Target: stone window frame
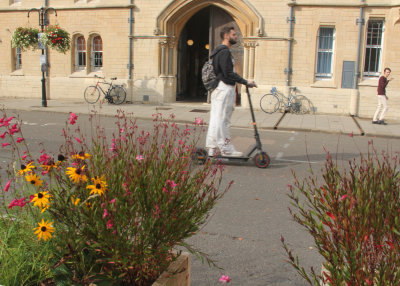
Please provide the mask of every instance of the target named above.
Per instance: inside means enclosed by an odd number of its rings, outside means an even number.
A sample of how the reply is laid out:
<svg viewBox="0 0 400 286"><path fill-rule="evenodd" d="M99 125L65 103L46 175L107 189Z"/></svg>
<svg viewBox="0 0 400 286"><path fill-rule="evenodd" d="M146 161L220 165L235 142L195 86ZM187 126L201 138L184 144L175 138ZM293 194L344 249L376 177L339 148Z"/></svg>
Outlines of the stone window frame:
<svg viewBox="0 0 400 286"><path fill-rule="evenodd" d="M80 34L78 34L74 36L74 69L72 69L76 72L80 71L88 69L87 68L87 43L85 38L84 35ZM78 42L79 39L83 38L83 45L84 49L78 49L80 48L80 44ZM84 54L82 59L83 59L84 62L81 66L80 63L80 54Z"/></svg>
<svg viewBox="0 0 400 286"><path fill-rule="evenodd" d="M364 55L363 70L363 78L378 78L381 74L383 54L384 35L385 29L385 19L376 17L368 19L366 26L365 37ZM369 25L373 22L381 22L382 27L380 28L381 32L380 44L369 44ZM372 59L375 63L374 62L375 67L374 70L376 71L371 71L371 62L371 58L367 59L368 55L367 49L374 49L379 51L379 59ZM379 30L378 33L379 36Z"/></svg>
<svg viewBox="0 0 400 286"><path fill-rule="evenodd" d="M90 51L90 60L86 62L89 64L90 62L90 72L95 72L102 71L104 64L104 46L103 39L100 34L96 33L90 35L88 43L89 45L86 51ZM97 38L100 37L101 41L101 49L100 49L96 51L95 48L95 44L94 42L96 38ZM95 66L95 63L96 59L100 54L101 56L101 66Z"/></svg>
<svg viewBox="0 0 400 286"><path fill-rule="evenodd" d="M22 53L21 48L17 47L15 48L13 48L13 60L14 58L13 65L13 71L22 70Z"/></svg>
<svg viewBox="0 0 400 286"><path fill-rule="evenodd" d="M318 28L317 40L316 53L315 76L315 80L332 80L333 78L334 65L335 53L336 33L336 29L335 26L329 25L323 25ZM323 49L320 48L321 34L320 35L321 29L332 29L332 37L331 35L332 41L330 47ZM318 72L320 62L320 58L319 57L320 53L328 54L331 55L330 70L330 72L326 73L327 72L324 73Z"/></svg>

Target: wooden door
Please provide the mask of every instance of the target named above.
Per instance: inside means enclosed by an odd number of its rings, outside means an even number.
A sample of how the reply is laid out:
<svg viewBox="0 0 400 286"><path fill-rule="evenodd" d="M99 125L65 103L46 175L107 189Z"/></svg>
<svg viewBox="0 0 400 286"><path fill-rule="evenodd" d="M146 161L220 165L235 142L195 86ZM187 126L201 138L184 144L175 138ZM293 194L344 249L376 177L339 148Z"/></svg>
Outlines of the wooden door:
<svg viewBox="0 0 400 286"><path fill-rule="evenodd" d="M231 52L235 62L234 69L235 67L235 72L242 76L243 76L243 52L244 54L242 34L239 27L230 14L229 14L220 8L211 5L210 10L210 30L209 34L210 42L210 54L217 46L221 44L222 40L220 36L220 32L224 26L233 26L238 36L238 42L231 47ZM240 102L240 99L235 102ZM240 85L238 89L240 92Z"/></svg>

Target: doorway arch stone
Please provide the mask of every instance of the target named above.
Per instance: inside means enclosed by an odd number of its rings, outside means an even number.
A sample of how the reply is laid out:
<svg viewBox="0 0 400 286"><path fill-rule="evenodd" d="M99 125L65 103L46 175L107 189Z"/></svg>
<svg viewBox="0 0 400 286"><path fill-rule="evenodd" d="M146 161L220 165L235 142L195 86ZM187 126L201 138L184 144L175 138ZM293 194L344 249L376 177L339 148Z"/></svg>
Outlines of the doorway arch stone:
<svg viewBox="0 0 400 286"><path fill-rule="evenodd" d="M162 97L161 102L174 102L176 99L177 81L176 77L178 62L178 43L180 34L188 20L198 12L203 9L209 6L215 6L220 8L230 14L241 30L244 39L245 55L243 71L245 76L250 75L251 80L254 73L249 71L254 69L254 52L255 42L258 37L264 36L264 26L263 19L254 7L246 0L172 0L160 13L156 20L156 27L154 33L159 39L159 77L163 80ZM254 47L250 49L249 43Z"/></svg>

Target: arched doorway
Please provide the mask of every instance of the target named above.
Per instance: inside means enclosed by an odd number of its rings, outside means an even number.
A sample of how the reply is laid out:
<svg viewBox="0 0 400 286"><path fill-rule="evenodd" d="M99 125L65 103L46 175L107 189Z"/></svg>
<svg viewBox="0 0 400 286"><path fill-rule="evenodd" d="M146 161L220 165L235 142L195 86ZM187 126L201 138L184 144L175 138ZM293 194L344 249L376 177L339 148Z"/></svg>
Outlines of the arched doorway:
<svg viewBox="0 0 400 286"><path fill-rule="evenodd" d="M231 15L220 8L212 5L200 10L189 19L184 26L180 34L178 45L177 89L176 98L177 101L182 101L207 102L207 92L204 87L201 80L201 71L202 67L207 60L213 49L221 43L220 32L224 26L233 26L237 32L239 40L237 44L232 47L231 51L235 61L235 71L242 75L243 67L243 45L242 34L239 27ZM240 104L240 96L238 93L237 103Z"/></svg>

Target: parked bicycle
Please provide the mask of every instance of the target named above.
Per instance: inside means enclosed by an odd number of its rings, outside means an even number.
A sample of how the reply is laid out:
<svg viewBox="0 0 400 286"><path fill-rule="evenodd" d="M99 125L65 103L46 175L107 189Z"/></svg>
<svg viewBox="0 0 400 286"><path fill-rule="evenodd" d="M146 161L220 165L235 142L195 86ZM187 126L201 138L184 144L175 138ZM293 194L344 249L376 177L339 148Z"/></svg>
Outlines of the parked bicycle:
<svg viewBox="0 0 400 286"><path fill-rule="evenodd" d="M296 87L290 87L289 97L287 97L277 91L276 87L272 87L271 93L263 96L260 101L260 106L263 111L267 113L271 114L281 109L284 112L292 112L298 114L305 114L314 113L314 108L311 102L308 98L303 95L296 95Z"/></svg>
<svg viewBox="0 0 400 286"><path fill-rule="evenodd" d="M100 81L103 79L95 75L96 78L98 78L96 85L87 87L84 93L84 98L88 103L93 104L99 100L100 96L100 91L104 95L104 99L105 99L111 104L121 104L125 101L126 97L126 92L122 85L116 85L112 82L118 78L111 78L111 82L104 81L106 80ZM101 83L109 86L107 90L105 90L101 87Z"/></svg>

